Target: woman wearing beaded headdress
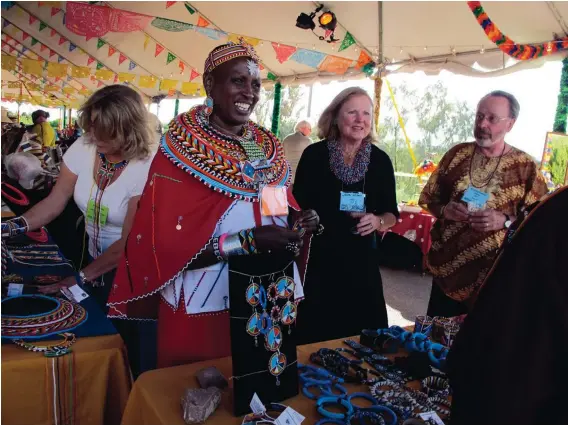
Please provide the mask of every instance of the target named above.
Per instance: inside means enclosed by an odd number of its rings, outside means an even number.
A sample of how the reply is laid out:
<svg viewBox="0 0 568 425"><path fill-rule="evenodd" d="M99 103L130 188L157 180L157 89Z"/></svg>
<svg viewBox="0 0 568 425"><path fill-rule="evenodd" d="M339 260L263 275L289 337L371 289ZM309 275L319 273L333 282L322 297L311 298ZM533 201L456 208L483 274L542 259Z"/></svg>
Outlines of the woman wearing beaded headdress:
<svg viewBox="0 0 568 425"><path fill-rule="evenodd" d="M284 261L297 255L306 257L307 245L303 247L302 237L316 230L319 220L314 211L297 212L296 229L290 229L288 211L300 210L288 189L290 182L290 168L283 155L282 145L274 134L248 120L259 98L261 84L259 62L252 48L244 43L236 44L230 43L216 47L205 61L204 83L207 94L205 105L198 106L174 118L161 142L160 149L154 160L129 239L109 298L110 316L127 319L158 319L158 366L163 367L231 355L229 321L229 283L232 278L230 271L236 263L243 265L245 271L252 275L273 262ZM298 301L303 295L300 276L306 267L294 264L295 297Z"/></svg>

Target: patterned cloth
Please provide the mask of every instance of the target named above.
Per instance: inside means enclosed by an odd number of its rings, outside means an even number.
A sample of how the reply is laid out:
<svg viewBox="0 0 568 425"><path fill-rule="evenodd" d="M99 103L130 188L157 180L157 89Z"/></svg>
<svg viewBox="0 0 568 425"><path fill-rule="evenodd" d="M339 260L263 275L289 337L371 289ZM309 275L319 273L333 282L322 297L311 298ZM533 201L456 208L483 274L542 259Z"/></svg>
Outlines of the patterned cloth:
<svg viewBox="0 0 568 425"><path fill-rule="evenodd" d="M547 193L546 184L537 166L530 156L514 147L502 157L487 158L475 150L475 143L464 143L453 147L442 159L437 170L431 176L420 197L419 204L428 211L438 211L441 206L453 201L459 202L470 185L472 176L477 188L492 175L487 185L479 189L489 194L486 208L497 210L510 216L519 216L523 209L537 201ZM429 269L446 295L458 301L474 300L487 274L506 235L506 229L489 232L479 232L472 229L467 223L444 220L438 220L432 230L432 246L427 259Z"/></svg>

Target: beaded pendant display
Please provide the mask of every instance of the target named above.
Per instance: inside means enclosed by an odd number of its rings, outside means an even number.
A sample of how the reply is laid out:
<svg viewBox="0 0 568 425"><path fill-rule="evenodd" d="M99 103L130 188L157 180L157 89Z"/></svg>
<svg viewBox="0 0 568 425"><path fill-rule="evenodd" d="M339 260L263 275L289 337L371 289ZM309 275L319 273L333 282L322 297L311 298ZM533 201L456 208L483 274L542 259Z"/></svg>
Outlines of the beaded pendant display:
<svg viewBox="0 0 568 425"><path fill-rule="evenodd" d="M161 150L174 164L215 190L236 199L255 202L259 202L258 182L254 173L261 173L262 183L274 186L289 186L291 178L290 166L285 159L282 145L272 133L250 121L244 126L244 135L236 136L227 134L211 125L203 113L204 105L199 105L173 119L166 134L161 140Z"/></svg>
<svg viewBox="0 0 568 425"><path fill-rule="evenodd" d="M2 302L1 333L3 338L16 339L25 339L38 338L67 332L84 323L87 319L87 312L81 305L72 303L64 299L55 298L42 295L20 295L22 296L5 298ZM23 315L17 310L27 310L27 314Z"/></svg>
<svg viewBox="0 0 568 425"><path fill-rule="evenodd" d="M287 364L286 356L280 351L283 341L283 335L282 326L287 326L289 335L291 331L290 326L296 321L297 313L297 307L292 298L295 290L295 281L286 275L276 278L272 275L266 290L260 277L251 277L245 295L247 303L252 307L252 314L246 323L246 332L254 338L256 347L258 347L258 336L262 335L264 339L264 348L268 351L275 353L269 358L268 370L276 379L276 385L280 384L278 377L285 369Z"/></svg>

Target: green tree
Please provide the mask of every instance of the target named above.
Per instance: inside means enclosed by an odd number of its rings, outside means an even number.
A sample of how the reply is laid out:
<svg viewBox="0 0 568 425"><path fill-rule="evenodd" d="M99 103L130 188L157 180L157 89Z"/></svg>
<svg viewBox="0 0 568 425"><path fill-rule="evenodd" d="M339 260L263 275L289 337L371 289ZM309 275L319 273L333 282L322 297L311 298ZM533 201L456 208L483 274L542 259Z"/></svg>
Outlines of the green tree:
<svg viewBox="0 0 568 425"><path fill-rule="evenodd" d="M294 128L296 124L301 118L302 113L305 107L300 105L302 94L302 88L298 86L284 86L282 89L280 114L279 137L282 139L294 132ZM272 116L274 101L274 90L266 90L262 89L259 101L255 109L255 119L257 123L267 128L271 129Z"/></svg>
<svg viewBox="0 0 568 425"><path fill-rule="evenodd" d="M33 123L33 121L31 117L31 114L24 112L20 114L20 122L24 123L26 125L32 125Z"/></svg>

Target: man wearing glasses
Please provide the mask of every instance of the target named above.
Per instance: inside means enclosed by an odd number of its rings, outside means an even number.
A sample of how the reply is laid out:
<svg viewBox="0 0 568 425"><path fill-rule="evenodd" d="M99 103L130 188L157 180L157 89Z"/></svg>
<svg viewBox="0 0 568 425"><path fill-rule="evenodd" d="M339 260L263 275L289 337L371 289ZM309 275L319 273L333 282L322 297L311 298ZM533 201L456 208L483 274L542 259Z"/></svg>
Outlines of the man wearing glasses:
<svg viewBox="0 0 568 425"><path fill-rule="evenodd" d="M519 114L520 106L515 96L503 91L493 91L482 98L478 104L474 128L475 142L459 144L448 151L422 191L419 204L438 219L432 230L432 246L428 255L428 266L434 277L427 315L450 317L468 313L471 309L483 282L507 233L508 228L525 207L531 205L547 193L546 184L536 164L529 155L507 144L504 139L515 123Z"/></svg>

